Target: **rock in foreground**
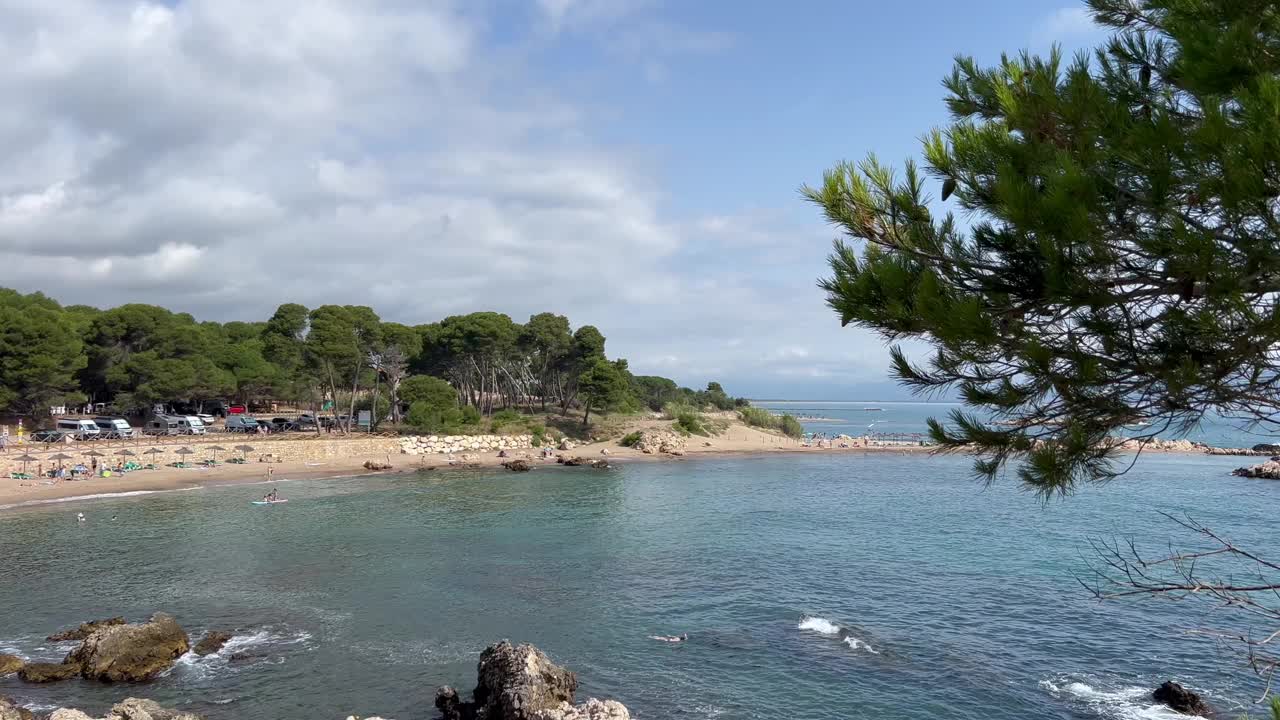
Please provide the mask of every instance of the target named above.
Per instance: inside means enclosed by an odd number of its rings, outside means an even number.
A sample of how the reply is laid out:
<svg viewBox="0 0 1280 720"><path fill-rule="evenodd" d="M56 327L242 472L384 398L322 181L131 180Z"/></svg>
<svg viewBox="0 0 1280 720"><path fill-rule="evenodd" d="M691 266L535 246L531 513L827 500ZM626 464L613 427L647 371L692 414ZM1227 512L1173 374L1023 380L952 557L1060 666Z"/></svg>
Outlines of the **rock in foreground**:
<svg viewBox="0 0 1280 720"><path fill-rule="evenodd" d="M0 677L18 672L25 664L24 660L18 656L6 654L0 654Z"/></svg>
<svg viewBox="0 0 1280 720"><path fill-rule="evenodd" d="M591 698L584 704L577 706L573 706L566 702L556 709L538 711L534 717L538 720L630 720L629 710L619 702L610 700L606 701Z"/></svg>
<svg viewBox="0 0 1280 720"><path fill-rule="evenodd" d="M527 472L531 470L530 464L525 459L515 459L503 463L502 466L510 471L517 472Z"/></svg>
<svg viewBox="0 0 1280 720"><path fill-rule="evenodd" d="M103 628L95 632L67 656L66 662L80 665L84 678L108 682L137 682L147 680L172 666L175 660L190 649L189 639L186 633L171 616L158 612L148 623L119 625Z"/></svg>
<svg viewBox="0 0 1280 720"><path fill-rule="evenodd" d="M1166 681L1152 693L1153 699L1180 713L1207 717L1211 715L1211 710L1197 694L1172 681Z"/></svg>
<svg viewBox="0 0 1280 720"><path fill-rule="evenodd" d="M199 715L168 709L151 700L135 698L128 698L114 706L108 715L100 720L203 720ZM78 710L68 709L59 709L50 716L49 720L96 720L90 716Z"/></svg>
<svg viewBox="0 0 1280 720"><path fill-rule="evenodd" d="M57 682L73 678L80 673L80 666L76 664L36 663L30 663L23 666L18 672L18 677L24 682L38 684Z"/></svg>
<svg viewBox="0 0 1280 720"><path fill-rule="evenodd" d="M194 646L193 651L196 655L205 656L219 652L233 636L231 633L216 631L210 631Z"/></svg>
<svg viewBox="0 0 1280 720"><path fill-rule="evenodd" d="M53 642L82 641L98 630L102 628L126 624L126 620L122 616L108 619L85 622L73 629L56 633L47 637L47 641Z"/></svg>
<svg viewBox="0 0 1280 720"><path fill-rule="evenodd" d="M1275 460L1270 461L1254 466L1238 468L1232 471L1232 475L1250 478L1275 479L1280 479L1280 463Z"/></svg>
<svg viewBox="0 0 1280 720"><path fill-rule="evenodd" d="M29 711L24 708L18 706L9 698L4 696L0 696L0 720L34 720L34 715Z"/></svg>
<svg viewBox="0 0 1280 720"><path fill-rule="evenodd" d="M542 651L529 644L514 645L506 640L486 648L477 666L478 682L471 702L464 702L453 688L446 686L438 689L435 704L445 720L629 720L629 712L618 702L591 700L577 708L573 704L578 681L574 673L553 663Z"/></svg>

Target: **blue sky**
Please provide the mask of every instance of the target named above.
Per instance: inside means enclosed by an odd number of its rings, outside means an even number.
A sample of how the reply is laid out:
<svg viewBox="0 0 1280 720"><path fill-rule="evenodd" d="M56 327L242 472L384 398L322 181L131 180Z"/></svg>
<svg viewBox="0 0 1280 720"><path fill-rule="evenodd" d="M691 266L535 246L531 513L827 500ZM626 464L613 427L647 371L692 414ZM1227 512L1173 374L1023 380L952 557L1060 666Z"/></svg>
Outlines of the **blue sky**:
<svg viewBox="0 0 1280 720"><path fill-rule="evenodd" d="M371 304L387 319L416 323L483 308L507 312L518 320L548 309L603 329L612 355L628 357L635 372L667 375L694 386L716 378L737 394L810 399L889 398L903 396L885 377L886 350L871 333L840 328L815 285L834 234L796 192L836 161L873 152L893 164L918 155L918 137L945 120L940 81L958 52L994 63L1002 50L1076 48L1100 41L1081 5L1049 0L902 3L618 0L387 0L383 2L198 0L157 3L118 0L0 0L0 92L12 100L0 116L0 151L12 160L0 171L0 284L101 306L150 301L217 320L263 318L281 302Z"/></svg>

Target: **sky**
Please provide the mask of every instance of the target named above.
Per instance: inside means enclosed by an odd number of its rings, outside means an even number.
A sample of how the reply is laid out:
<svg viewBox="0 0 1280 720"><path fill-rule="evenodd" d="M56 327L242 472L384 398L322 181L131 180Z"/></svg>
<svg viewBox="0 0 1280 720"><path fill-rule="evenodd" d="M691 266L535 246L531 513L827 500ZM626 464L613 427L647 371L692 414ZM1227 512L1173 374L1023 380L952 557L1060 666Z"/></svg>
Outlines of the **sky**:
<svg viewBox="0 0 1280 720"><path fill-rule="evenodd" d="M892 399L907 396L886 377L888 352L878 335L840 324L816 285L837 232L797 192L838 161L874 154L895 165L920 155L919 137L947 121L940 82L958 53L995 63L1001 51L1085 48L1102 39L1080 4L1064 0L865 2L825 0L175 0L0 0L0 243L0 285L100 307L143 301L219 321L265 319L281 303L370 305L386 320L417 324L477 310L503 311L519 322L546 310L601 328L611 357L626 357L636 374L660 374L697 388L715 379L737 396L803 399Z"/></svg>

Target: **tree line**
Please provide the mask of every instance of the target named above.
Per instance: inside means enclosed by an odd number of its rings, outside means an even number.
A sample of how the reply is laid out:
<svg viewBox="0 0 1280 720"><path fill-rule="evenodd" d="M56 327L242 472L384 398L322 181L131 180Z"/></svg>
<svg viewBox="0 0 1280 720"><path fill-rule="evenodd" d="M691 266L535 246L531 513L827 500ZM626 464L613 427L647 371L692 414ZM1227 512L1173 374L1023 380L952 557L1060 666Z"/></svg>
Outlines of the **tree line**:
<svg viewBox="0 0 1280 720"><path fill-rule="evenodd" d="M122 414L138 414L159 403L192 403L223 398L249 404L275 399L313 408L332 400L338 413L354 416L358 407L370 408L370 391L377 387L392 421L404 420L402 410L416 400L429 404L419 415L445 412L449 405L488 417L499 409L567 412L581 408L585 422L592 411L660 409L673 402L727 410L747 403L728 396L717 382L698 392L663 377L632 375L625 359L609 359L605 352L606 337L594 326L572 327L566 316L540 312L521 325L502 313L478 312L412 326L383 320L367 306L283 304L266 321L217 323L148 304L129 304L104 310L84 305L63 306L41 293L25 294L0 287L0 413L40 419L53 406L105 402Z"/></svg>

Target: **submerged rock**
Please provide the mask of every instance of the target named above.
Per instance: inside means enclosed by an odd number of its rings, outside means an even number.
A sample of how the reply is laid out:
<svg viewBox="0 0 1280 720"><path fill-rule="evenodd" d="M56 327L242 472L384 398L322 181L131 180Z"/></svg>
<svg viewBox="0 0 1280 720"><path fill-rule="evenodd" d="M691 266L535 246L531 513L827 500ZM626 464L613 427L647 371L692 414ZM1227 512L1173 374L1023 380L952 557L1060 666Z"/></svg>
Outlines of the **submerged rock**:
<svg viewBox="0 0 1280 720"><path fill-rule="evenodd" d="M171 616L157 612L148 623L119 625L103 628L95 632L67 656L66 662L80 665L82 675L87 679L109 682L135 682L147 680L172 666L175 660L190 649L189 639L186 633Z"/></svg>
<svg viewBox="0 0 1280 720"><path fill-rule="evenodd" d="M209 631L195 646L192 651L197 655L204 656L219 652L233 636L231 633L216 631Z"/></svg>
<svg viewBox="0 0 1280 720"><path fill-rule="evenodd" d="M29 711L19 706L9 698L5 696L0 696L0 720L34 720L34 715Z"/></svg>
<svg viewBox="0 0 1280 720"><path fill-rule="evenodd" d="M0 677L18 672L26 663L23 659L15 655L5 654L0 654Z"/></svg>
<svg viewBox="0 0 1280 720"><path fill-rule="evenodd" d="M18 676L23 682L39 684L63 681L70 679L79 674L81 669L79 665L74 663L28 663L18 670Z"/></svg>
<svg viewBox="0 0 1280 720"><path fill-rule="evenodd" d="M1197 694L1172 681L1166 681L1152 693L1153 699L1180 713L1207 717L1211 715L1211 710Z"/></svg>
<svg viewBox="0 0 1280 720"><path fill-rule="evenodd" d="M502 466L507 469L514 472L527 472L531 470L531 466L526 460L520 459L515 459L503 463Z"/></svg>
<svg viewBox="0 0 1280 720"><path fill-rule="evenodd" d="M67 630L48 636L46 640L52 642L81 641L87 638L96 631L105 627L123 625L127 622L122 616L106 619L86 622L73 629Z"/></svg>

